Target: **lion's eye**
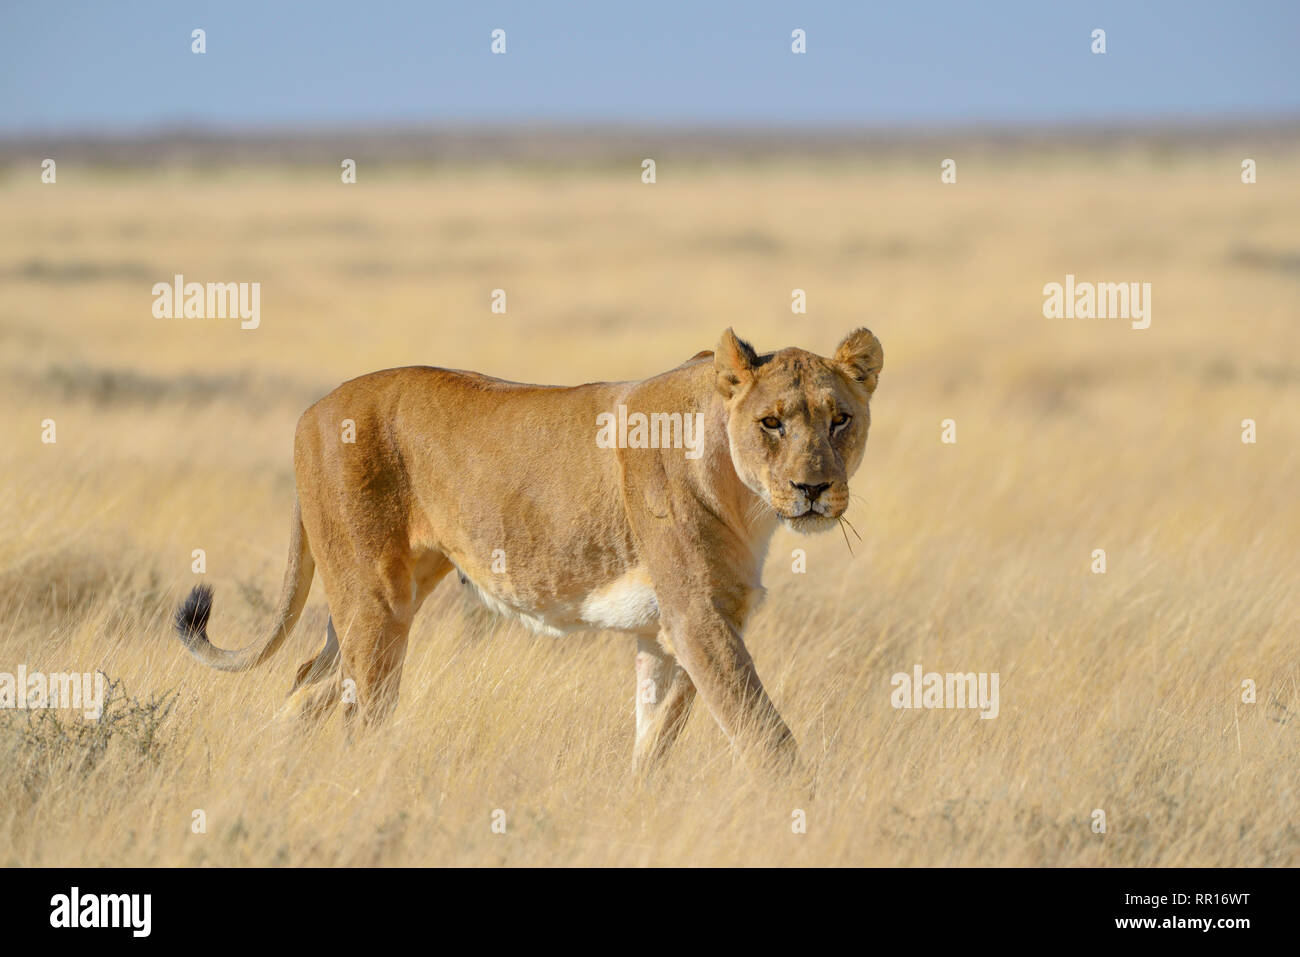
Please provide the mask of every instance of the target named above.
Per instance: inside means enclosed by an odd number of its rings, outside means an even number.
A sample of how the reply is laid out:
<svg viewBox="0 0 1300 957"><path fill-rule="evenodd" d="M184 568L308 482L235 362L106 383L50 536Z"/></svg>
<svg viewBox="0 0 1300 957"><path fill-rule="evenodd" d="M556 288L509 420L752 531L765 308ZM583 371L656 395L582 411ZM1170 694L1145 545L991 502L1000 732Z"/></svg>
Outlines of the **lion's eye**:
<svg viewBox="0 0 1300 957"><path fill-rule="evenodd" d="M774 416L767 416L760 420L762 427L770 431L778 431L781 426L780 420Z"/></svg>
<svg viewBox="0 0 1300 957"><path fill-rule="evenodd" d="M841 412L835 415L832 420L832 432L836 433L842 430L848 423L851 419L850 415Z"/></svg>

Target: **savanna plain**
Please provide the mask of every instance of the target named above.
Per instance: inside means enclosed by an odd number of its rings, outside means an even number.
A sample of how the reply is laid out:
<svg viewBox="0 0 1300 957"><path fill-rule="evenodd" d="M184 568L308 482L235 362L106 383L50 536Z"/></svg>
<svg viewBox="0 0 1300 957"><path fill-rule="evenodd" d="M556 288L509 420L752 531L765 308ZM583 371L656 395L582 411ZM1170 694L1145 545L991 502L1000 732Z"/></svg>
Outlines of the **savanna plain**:
<svg viewBox="0 0 1300 957"><path fill-rule="evenodd" d="M66 712L0 711L0 865L1293 865L1300 861L1300 243L1300 155L1293 139L1256 152L1232 140L1165 147L1138 139L1103 150L1024 145L964 151L959 141L888 155L658 157L657 183L641 182L641 152L596 163L458 162L361 165L356 185L340 183L339 155L308 162L60 164L52 186L25 160L0 169L0 671L105 672L114 695L99 723ZM226 648L256 640L269 622L286 560L296 417L342 380L387 366L434 365L557 384L650 377L713 345L728 325L763 351L794 344L825 354L858 324L880 337L886 358L849 517L860 536L775 534L763 576L768 593L746 636L760 674L817 773L812 795L753 776L699 703L669 761L645 783L631 777L635 641L612 632L543 637L493 617L450 575L415 619L398 709L388 725L348 742L339 717L311 735L277 716L298 664L322 646L327 612L319 580L294 635L271 663L243 676L212 673L185 656L169 625L176 603L201 579L216 589L210 636ZM261 282L260 327L243 331L236 320L154 318L151 287L179 273L194 281ZM1043 287L1070 274L1080 281L1151 283L1151 321L1044 318ZM924 671L999 673L1000 713L893 708L891 676ZM1260 181L1241 183L1241 157L1255 156ZM957 158L958 183L940 183L940 160ZM791 312L792 290L806 291L807 313ZM506 290L506 313L491 312L493 289Z"/></svg>

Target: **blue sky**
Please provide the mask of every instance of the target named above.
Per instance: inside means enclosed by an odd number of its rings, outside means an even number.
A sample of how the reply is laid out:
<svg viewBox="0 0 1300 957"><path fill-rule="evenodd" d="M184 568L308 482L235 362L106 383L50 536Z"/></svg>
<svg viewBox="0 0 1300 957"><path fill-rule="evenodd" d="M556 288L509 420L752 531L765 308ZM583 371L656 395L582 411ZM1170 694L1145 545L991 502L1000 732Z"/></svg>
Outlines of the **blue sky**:
<svg viewBox="0 0 1300 957"><path fill-rule="evenodd" d="M1160 119L1187 120L1300 113L1300 2L979 2L778 3L760 0L486 3L320 2L24 2L0 0L0 133L140 130L173 125L279 127L420 122L887 126ZM808 54L792 55L790 33L796 26L807 31ZM207 30L207 54L190 53L190 31ZM490 54L490 32L507 30L507 54ZM1106 29L1107 54L1090 53L1091 30Z"/></svg>

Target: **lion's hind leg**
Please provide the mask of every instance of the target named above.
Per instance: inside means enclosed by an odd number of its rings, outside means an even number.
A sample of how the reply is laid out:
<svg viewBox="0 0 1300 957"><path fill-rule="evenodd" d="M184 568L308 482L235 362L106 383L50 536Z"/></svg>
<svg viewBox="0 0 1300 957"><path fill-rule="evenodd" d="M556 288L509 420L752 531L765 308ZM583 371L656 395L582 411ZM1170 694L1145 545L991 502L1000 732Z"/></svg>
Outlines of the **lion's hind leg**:
<svg viewBox="0 0 1300 957"><path fill-rule="evenodd" d="M287 710L295 714L309 724L318 724L328 717L340 699L342 690L339 672L340 648L332 617L327 622L327 637L325 645L320 653L299 666L294 684L291 688Z"/></svg>
<svg viewBox="0 0 1300 957"><path fill-rule="evenodd" d="M341 598L335 615L342 630L339 637L344 714L349 729L360 719L361 726L373 727L384 722L396 707L411 624L414 616L427 596L453 565L440 551L428 549L413 553L395 549L377 563L377 573L372 579L354 582L354 591Z"/></svg>

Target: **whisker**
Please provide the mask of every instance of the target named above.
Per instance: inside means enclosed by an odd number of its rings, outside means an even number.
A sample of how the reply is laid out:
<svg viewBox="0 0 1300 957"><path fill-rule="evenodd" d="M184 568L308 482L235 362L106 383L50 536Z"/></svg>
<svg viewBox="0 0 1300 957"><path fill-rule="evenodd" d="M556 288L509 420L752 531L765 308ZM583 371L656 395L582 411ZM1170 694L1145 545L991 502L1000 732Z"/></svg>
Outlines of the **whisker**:
<svg viewBox="0 0 1300 957"><path fill-rule="evenodd" d="M846 532L844 530L844 519L841 517L838 522L845 540L846 545L852 558L853 555L853 551Z"/></svg>
<svg viewBox="0 0 1300 957"><path fill-rule="evenodd" d="M861 536L851 522L845 516L841 516L840 519L842 524L847 524L849 529L852 530L856 538L860 541L862 540Z"/></svg>

